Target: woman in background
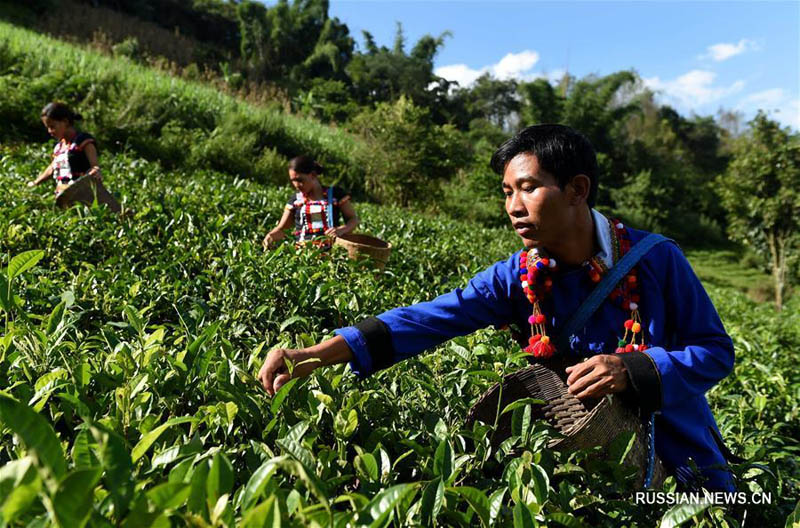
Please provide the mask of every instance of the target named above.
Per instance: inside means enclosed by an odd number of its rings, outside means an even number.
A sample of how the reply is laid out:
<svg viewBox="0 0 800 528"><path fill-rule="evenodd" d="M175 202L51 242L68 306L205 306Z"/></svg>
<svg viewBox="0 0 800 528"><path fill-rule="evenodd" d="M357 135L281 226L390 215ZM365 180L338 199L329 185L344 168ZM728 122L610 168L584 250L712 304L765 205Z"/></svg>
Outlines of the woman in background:
<svg viewBox="0 0 800 528"><path fill-rule="evenodd" d="M286 236L284 231L294 223L294 236L298 245L307 242L324 249L330 248L333 238L349 233L357 227L359 220L354 210L349 193L338 187L324 187L318 177L324 170L322 166L309 156L304 155L293 158L289 163L289 181L297 192L290 197L285 207L284 212L277 226L267 234L263 242L264 248L269 248ZM344 224L340 225L343 216Z"/></svg>
<svg viewBox="0 0 800 528"><path fill-rule="evenodd" d="M55 180L55 191L56 197L81 177L89 176L101 181L102 175L98 162L98 152L94 137L87 133L76 129L75 123L82 119L81 115L72 111L66 104L59 102L51 102L44 107L41 113L41 119L48 132L57 142L53 152L53 159L49 166L33 181L28 182L28 186L32 187L40 184L51 177Z"/></svg>

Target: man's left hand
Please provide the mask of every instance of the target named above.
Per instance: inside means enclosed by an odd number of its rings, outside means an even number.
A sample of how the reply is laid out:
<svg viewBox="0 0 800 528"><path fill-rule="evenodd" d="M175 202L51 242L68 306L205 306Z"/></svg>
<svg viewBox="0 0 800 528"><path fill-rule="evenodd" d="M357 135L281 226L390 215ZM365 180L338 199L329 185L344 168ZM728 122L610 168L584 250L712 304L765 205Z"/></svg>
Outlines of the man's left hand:
<svg viewBox="0 0 800 528"><path fill-rule="evenodd" d="M567 382L569 392L579 398L599 398L611 393L623 392L628 387L628 376L626 368L621 358L617 355L603 354L593 357L581 363L568 367L566 371L568 375Z"/></svg>

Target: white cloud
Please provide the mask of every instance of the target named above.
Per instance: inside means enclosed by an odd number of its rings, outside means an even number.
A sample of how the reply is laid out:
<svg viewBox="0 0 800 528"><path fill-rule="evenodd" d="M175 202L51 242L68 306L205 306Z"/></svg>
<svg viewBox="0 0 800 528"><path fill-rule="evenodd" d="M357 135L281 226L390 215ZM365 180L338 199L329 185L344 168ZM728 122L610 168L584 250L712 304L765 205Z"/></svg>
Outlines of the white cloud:
<svg viewBox="0 0 800 528"><path fill-rule="evenodd" d="M700 56L701 59L709 58L717 62L725 61L730 58L748 51L760 49L756 42L748 39L742 39L737 43L720 43L712 45L708 47L706 53Z"/></svg>
<svg viewBox="0 0 800 528"><path fill-rule="evenodd" d="M716 77L716 73L704 70L692 70L672 80L662 80L658 77L647 78L643 79L645 86L662 94L664 98L671 100L684 109L693 110L700 106L717 101L727 96L741 91L745 84L743 80L738 80L728 86L715 86L714 81Z"/></svg>
<svg viewBox="0 0 800 528"><path fill-rule="evenodd" d="M463 87L471 84L484 73L484 71L472 69L464 64L456 64L454 65L449 65L437 68L434 70L434 74L450 81L456 81Z"/></svg>
<svg viewBox="0 0 800 528"><path fill-rule="evenodd" d="M504 79L519 78L525 75L539 60L539 55L536 51L526 50L517 54L509 53L502 58L499 62L491 67L492 72L494 76L500 79Z"/></svg>
<svg viewBox="0 0 800 528"><path fill-rule="evenodd" d="M529 80L542 77L550 77L550 75L536 74L531 71L540 58L538 52L530 50L525 50L519 53L508 53L499 62L475 70L464 64L456 64L439 67L434 70L434 74L450 81L457 81L461 87L470 86L479 76L489 73L496 78L505 80L512 79Z"/></svg>
<svg viewBox="0 0 800 528"><path fill-rule="evenodd" d="M780 88L776 88L750 94L742 98L737 104L735 108L748 114L753 115L759 110L763 110L767 112L771 118L776 120L785 126L789 126L796 130L800 130L800 98L791 98L787 92Z"/></svg>
<svg viewBox="0 0 800 528"><path fill-rule="evenodd" d="M756 106L767 109L765 108L776 106L786 99L786 96L783 89L779 88L771 89L751 94L743 98L737 106L739 108Z"/></svg>

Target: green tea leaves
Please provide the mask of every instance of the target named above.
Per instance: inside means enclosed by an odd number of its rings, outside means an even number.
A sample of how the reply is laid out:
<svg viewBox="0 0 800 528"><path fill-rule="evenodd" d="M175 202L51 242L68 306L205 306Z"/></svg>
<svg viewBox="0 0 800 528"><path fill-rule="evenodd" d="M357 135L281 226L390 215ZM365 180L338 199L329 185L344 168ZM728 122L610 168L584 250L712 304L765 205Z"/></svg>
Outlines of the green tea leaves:
<svg viewBox="0 0 800 528"><path fill-rule="evenodd" d="M132 450L131 456L134 463L140 459L166 430L176 425L193 422L196 420L191 417L176 417L168 420L143 436Z"/></svg>
<svg viewBox="0 0 800 528"><path fill-rule="evenodd" d="M36 413L28 407L28 406L0 393L0 422L13 430L15 434L19 436L41 465L45 467L53 477L60 479L66 472L66 463L61 445L53 429L42 416Z"/></svg>
<svg viewBox="0 0 800 528"><path fill-rule="evenodd" d="M67 475L59 485L53 501L55 517L59 525L64 528L82 528L86 523L91 512L94 496L93 489L98 482L102 472L101 468L85 468L76 470Z"/></svg>
<svg viewBox="0 0 800 528"><path fill-rule="evenodd" d="M7 276L9 280L12 280L37 264L44 256L44 251L40 250L30 250L21 253L13 257L12 258L7 268Z"/></svg>

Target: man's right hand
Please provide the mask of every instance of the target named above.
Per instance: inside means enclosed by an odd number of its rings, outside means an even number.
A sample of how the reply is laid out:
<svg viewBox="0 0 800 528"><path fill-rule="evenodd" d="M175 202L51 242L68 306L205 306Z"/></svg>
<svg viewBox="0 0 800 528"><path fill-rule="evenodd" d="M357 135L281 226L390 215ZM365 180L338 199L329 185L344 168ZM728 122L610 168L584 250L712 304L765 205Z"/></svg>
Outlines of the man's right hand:
<svg viewBox="0 0 800 528"><path fill-rule="evenodd" d="M305 377L318 367L343 363L353 360L352 352L342 336L337 336L333 338L305 349L274 349L269 352L258 374L258 378L266 392L272 396L291 379ZM292 366L291 374L287 363Z"/></svg>
<svg viewBox="0 0 800 528"><path fill-rule="evenodd" d="M274 349L269 352L265 361L258 374L258 378L266 392L272 396L284 385L293 378L305 377L313 371L319 364L318 360L314 360L312 356L303 350L283 349ZM291 364L291 374L289 366Z"/></svg>

